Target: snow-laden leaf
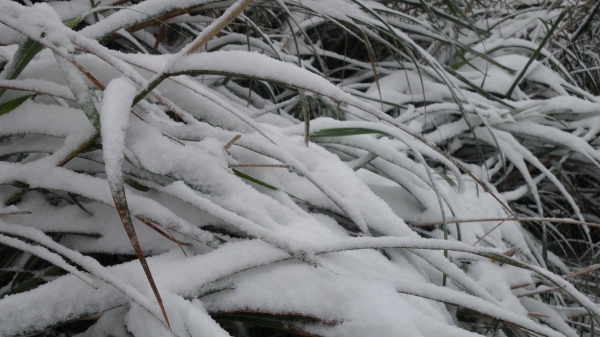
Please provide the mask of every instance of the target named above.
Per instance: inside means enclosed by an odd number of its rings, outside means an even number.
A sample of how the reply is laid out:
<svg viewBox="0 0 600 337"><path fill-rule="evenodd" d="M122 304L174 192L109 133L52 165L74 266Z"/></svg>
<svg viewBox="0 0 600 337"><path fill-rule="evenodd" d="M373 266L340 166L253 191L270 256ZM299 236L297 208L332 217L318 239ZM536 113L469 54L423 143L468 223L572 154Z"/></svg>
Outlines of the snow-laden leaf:
<svg viewBox="0 0 600 337"><path fill-rule="evenodd" d="M129 121L129 109L135 93L135 86L123 79L119 78L110 82L104 93L101 120L101 132L103 143L103 154L107 179L114 201L117 210L126 233L142 266L158 302L167 325L170 329L169 320L162 300L149 267L146 261L144 253L139 243L128 206L122 168L125 156L125 139Z"/></svg>

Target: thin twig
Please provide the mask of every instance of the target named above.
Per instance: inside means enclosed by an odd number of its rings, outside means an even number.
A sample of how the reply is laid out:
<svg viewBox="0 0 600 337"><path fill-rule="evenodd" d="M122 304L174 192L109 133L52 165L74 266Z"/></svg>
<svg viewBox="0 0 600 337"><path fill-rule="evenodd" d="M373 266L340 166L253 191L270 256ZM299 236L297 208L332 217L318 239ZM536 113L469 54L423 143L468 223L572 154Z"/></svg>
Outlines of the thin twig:
<svg viewBox="0 0 600 337"><path fill-rule="evenodd" d="M565 322L571 324L579 326L589 330L592 330L592 328L590 325L575 321L568 319L566 319ZM600 333L600 330L599 330L595 328L593 329L596 333Z"/></svg>
<svg viewBox="0 0 600 337"><path fill-rule="evenodd" d="M165 133L164 132L159 130L163 136L172 140L178 143L183 146L185 146L185 143L184 143L178 139ZM150 125L153 125L151 124L138 114L136 113L132 110L130 110L131 113L139 119L144 122Z"/></svg>
<svg viewBox="0 0 600 337"><path fill-rule="evenodd" d="M185 48L182 50L183 54L180 54L187 56L192 54L199 50L203 46L218 33L223 29L241 13L253 0L241 0L231 6L223 15L212 23L192 42L190 46Z"/></svg>
<svg viewBox="0 0 600 337"><path fill-rule="evenodd" d="M136 218L158 233L164 237L180 246L190 246L190 244L188 243L177 240L172 234L168 234L164 232L159 228L157 224L156 224L150 220L142 216L135 215Z"/></svg>
<svg viewBox="0 0 600 337"><path fill-rule="evenodd" d="M490 230L486 232L483 236L476 241L473 245L476 245L482 240L486 237L493 231L505 222L511 216L508 216L508 217L504 219Z"/></svg>
<svg viewBox="0 0 600 337"><path fill-rule="evenodd" d="M159 46L161 41L165 38L167 31L167 26L164 24L163 24L156 38L155 43L150 53L152 55L154 55L158 49Z"/></svg>
<svg viewBox="0 0 600 337"><path fill-rule="evenodd" d="M566 279L578 276L589 273L598 269L600 269L600 264L597 264L590 266L583 269L566 274L562 276L565 280Z"/></svg>
<svg viewBox="0 0 600 337"><path fill-rule="evenodd" d="M241 135L239 134L237 135L232 139L224 146L226 150L230 148L235 142L241 138Z"/></svg>
<svg viewBox="0 0 600 337"><path fill-rule="evenodd" d="M524 293L516 296L519 298L526 297L539 294L550 292L563 289L565 287L555 287L551 288L547 288L539 290L536 290L529 292Z"/></svg>
<svg viewBox="0 0 600 337"><path fill-rule="evenodd" d="M527 287L533 283L526 283L513 286L510 287L511 290L513 290Z"/></svg>

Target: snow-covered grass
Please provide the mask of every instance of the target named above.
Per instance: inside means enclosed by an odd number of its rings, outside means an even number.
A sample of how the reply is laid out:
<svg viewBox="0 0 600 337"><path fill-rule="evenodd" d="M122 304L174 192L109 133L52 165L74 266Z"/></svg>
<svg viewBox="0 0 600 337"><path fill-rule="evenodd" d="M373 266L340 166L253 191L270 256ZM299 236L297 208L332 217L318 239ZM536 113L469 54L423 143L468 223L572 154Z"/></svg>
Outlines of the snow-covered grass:
<svg viewBox="0 0 600 337"><path fill-rule="evenodd" d="M192 0L98 1L76 0L31 4L0 0L0 243L0 336L393 336L594 336L600 319L598 271L600 212L600 112L599 5L593 1L532 1Z"/></svg>

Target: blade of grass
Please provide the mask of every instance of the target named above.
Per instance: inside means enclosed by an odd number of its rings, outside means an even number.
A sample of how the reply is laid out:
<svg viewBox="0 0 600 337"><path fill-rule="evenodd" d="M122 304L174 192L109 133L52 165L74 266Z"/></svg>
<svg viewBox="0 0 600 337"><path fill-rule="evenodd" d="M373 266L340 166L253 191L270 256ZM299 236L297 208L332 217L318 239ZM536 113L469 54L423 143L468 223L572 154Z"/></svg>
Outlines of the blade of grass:
<svg viewBox="0 0 600 337"><path fill-rule="evenodd" d="M299 91L300 98L301 108L303 115L305 128L304 133L304 142L307 147L308 147L309 143L310 125L310 113L307 99L303 91Z"/></svg>
<svg viewBox="0 0 600 337"><path fill-rule="evenodd" d="M0 105L0 116L2 115L10 112L19 106L33 96L34 95L27 95L12 100Z"/></svg>
<svg viewBox="0 0 600 337"><path fill-rule="evenodd" d="M10 64L4 79L16 79L18 76L32 59L36 55L44 48L41 44L29 38L18 48L18 49L13 58L13 60ZM5 93L6 89L4 88L0 88L0 97Z"/></svg>
<svg viewBox="0 0 600 337"><path fill-rule="evenodd" d="M125 156L125 138L127 129L129 125L129 107L135 93L135 88L133 84L121 78L117 78L109 83L106 89L103 103L101 132L103 145L103 154L107 179L114 203L125 231L148 280L158 303L167 326L172 329L161 297L145 257L144 252L139 242L133 223L127 201L123 171L123 167ZM124 99L119 95L125 95Z"/></svg>
<svg viewBox="0 0 600 337"><path fill-rule="evenodd" d="M556 20L551 27L537 49L533 54L525 66L515 80L511 86L505 96L510 99L514 90L520 82L527 72L527 71L530 66L537 58L540 54L545 45L548 41L559 24L564 18L569 11L568 9L565 9L559 16Z"/></svg>

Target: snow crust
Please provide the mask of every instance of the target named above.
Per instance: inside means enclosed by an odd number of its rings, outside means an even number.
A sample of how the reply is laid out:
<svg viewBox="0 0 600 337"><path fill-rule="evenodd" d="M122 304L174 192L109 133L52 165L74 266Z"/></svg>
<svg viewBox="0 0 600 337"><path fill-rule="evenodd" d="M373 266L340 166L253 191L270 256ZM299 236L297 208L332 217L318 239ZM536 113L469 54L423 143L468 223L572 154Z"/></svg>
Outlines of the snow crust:
<svg viewBox="0 0 600 337"><path fill-rule="evenodd" d="M592 141L600 128L598 98L587 96L543 62L533 61L521 80L549 87L548 98L530 99L518 86L510 98L485 97L472 88L504 96L530 60L525 55L493 53L486 60L473 53L453 76L411 38L414 31L440 39L445 37L420 18L402 17L421 26L406 36L407 23L389 19L393 33L426 56L428 65L407 64L405 69L374 65L380 76L378 83L363 83L373 78L371 63L349 60L350 67L364 73L342 86L323 77L308 58L315 52L336 60L346 58L316 46L288 46L278 37L259 39L227 31L208 43L206 51L175 59L170 55L130 54L109 50L96 41L116 32L142 49L157 42L138 33L129 34L122 29L173 10L213 4L212 0L142 1L122 10L110 9L102 19L74 32L61 22L79 16L91 7L87 0L25 6L0 0L0 44L22 43L27 34L53 48L37 55L16 80L0 79L0 87L8 89L0 104L28 94L36 94L0 118L0 165L0 243L34 254L70 273L26 292L0 298L0 335L27 334L92 315L102 316L83 336L119 335L166 336L170 333L138 261L105 267L83 253L134 254L121 228L110 189L123 188L139 238L170 318L173 336L228 336L210 315L247 312L315 319L316 323L296 322L295 329L324 336L374 335L381 336L476 336L461 327L455 308L467 309L541 336L575 336L575 330L564 320L569 307L551 307L536 297L517 297L535 290L538 282L556 285L599 318L599 306L565 280L547 271L540 244L515 221L448 223L446 234L437 224L426 231L409 225L453 219L507 218L509 214L501 204L531 195L540 216L545 216L539 187L546 179L565 197L575 217L586 219L567 187L520 141L521 137L557 144L599 169L600 153ZM347 120L313 119L304 143L305 125L289 113L300 103L285 92L272 101L233 81L223 84L228 76L284 85L332 106L337 104ZM363 23L388 29L377 16L354 3L338 0L306 1L302 4L334 21ZM476 138L498 152L481 166L457 162L436 150L435 145L456 149ZM526 185L501 194L489 181L506 164L523 175ZM483 52L503 45L530 49L538 46L508 36L492 44L474 44L473 51ZM135 95L163 70L171 76L133 107ZM178 18L200 31L216 20L188 15ZM300 26L288 33L329 22L322 18L297 16ZM499 29L510 36L535 21L535 17ZM514 247L521 250L504 264L489 259ZM566 273L568 268L550 251L548 264ZM0 47L0 56L13 63L16 47ZM87 107L100 110L100 130L95 129ZM4 202L27 188L17 206L4 206ZM552 119L565 114L573 117L568 128ZM76 151L88 140L97 149L82 153ZM392 10L378 3L367 3L380 12ZM90 81L91 75L107 88L100 90ZM542 50L549 63L559 64L548 51ZM532 178L530 164L543 174ZM92 74L84 78L76 64ZM62 233L56 242L46 233ZM305 57L297 67L296 53ZM532 319L531 311L546 316ZM170 50L159 44L159 54Z"/></svg>

